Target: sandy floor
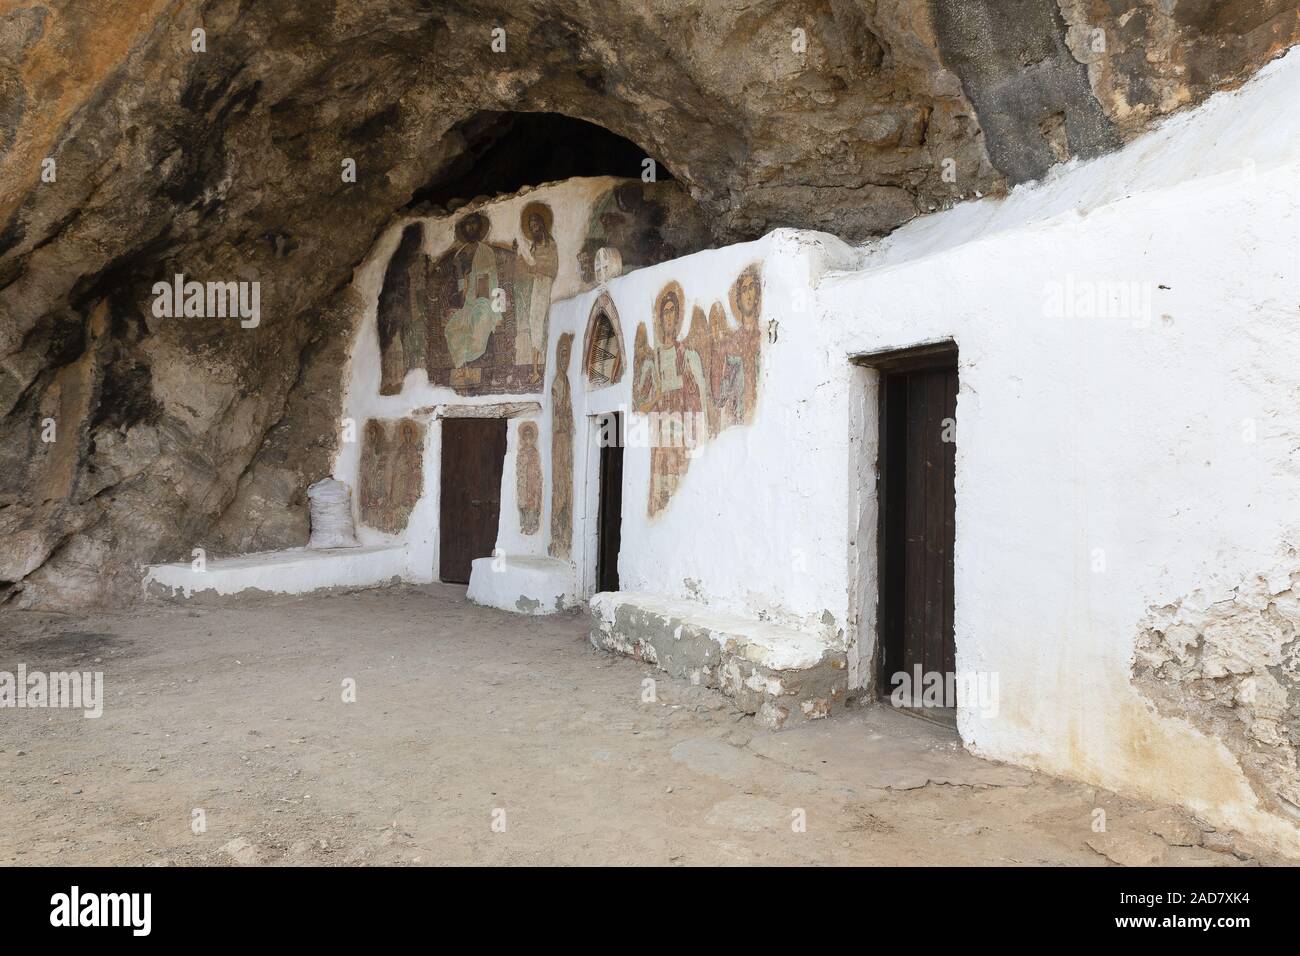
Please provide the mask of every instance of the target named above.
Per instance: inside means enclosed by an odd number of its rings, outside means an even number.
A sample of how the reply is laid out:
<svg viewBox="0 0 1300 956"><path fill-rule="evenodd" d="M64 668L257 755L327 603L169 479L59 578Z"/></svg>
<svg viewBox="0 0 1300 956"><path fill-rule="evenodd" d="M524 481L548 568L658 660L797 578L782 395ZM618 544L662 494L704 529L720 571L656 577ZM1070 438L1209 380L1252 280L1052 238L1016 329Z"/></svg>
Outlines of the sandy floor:
<svg viewBox="0 0 1300 956"><path fill-rule="evenodd" d="M11 612L0 614L0 670L103 670L106 705L98 721L65 710L0 709L0 863L43 864L421 864L468 863L706 864L785 863L889 864L1273 863L1230 835L1210 832L1183 814L974 758L961 750L952 732L875 706L776 733L762 731L719 696L666 678L649 667L590 648L581 616L529 619L467 605L461 588L433 586L292 599L260 599L219 607L157 605L122 614L83 616ZM642 702L643 679L657 676L656 702ZM1106 833L1093 832L1096 807L1106 813ZM355 681L356 702L342 700L346 680Z"/></svg>

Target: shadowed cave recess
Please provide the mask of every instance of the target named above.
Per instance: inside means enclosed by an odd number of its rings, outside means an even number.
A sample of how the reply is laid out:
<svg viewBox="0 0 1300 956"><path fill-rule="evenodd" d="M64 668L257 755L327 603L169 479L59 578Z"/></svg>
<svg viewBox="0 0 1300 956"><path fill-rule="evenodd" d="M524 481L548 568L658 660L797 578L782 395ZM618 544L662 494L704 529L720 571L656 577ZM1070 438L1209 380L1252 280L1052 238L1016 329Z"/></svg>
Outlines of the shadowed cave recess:
<svg viewBox="0 0 1300 956"><path fill-rule="evenodd" d="M359 316L351 275L393 216L451 210L468 201L574 176L640 176L644 158L696 205L712 234L700 247L752 239L780 226L824 230L853 243L880 236L915 218L1043 176L1054 163L1117 149L1163 116L1237 85L1297 40L1296 5L1288 0L1113 4L1104 0L803 0L762 3L431 2L287 3L56 0L19 5L0 15L0 575L0 601L19 607L68 607L133 601L143 563L187 559L197 546L215 555L298 546L308 538L305 486L328 472L337 437L342 368ZM177 274L262 282L262 320L256 328L159 320L150 311L152 284ZM491 26L510 38L503 53L489 50ZM355 183L339 175L344 160L356 162ZM203 53L190 46L196 27L207 35ZM51 420L61 440L41 438Z"/></svg>

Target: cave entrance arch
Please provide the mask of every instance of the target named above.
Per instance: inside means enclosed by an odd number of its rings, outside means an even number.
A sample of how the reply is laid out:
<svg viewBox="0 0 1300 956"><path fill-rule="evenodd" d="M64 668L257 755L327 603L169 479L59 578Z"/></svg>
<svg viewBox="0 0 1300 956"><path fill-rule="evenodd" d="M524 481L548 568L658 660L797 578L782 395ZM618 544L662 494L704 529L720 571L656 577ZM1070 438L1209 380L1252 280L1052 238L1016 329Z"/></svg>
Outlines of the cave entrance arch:
<svg viewBox="0 0 1300 956"><path fill-rule="evenodd" d="M554 112L481 111L453 126L446 136L462 139L465 145L460 155L441 171L437 178L414 195L411 205L447 206L482 196L510 195L525 187L577 177L609 176L641 178L647 160L653 160L656 181L670 181L674 178L666 166L639 145L595 123Z"/></svg>

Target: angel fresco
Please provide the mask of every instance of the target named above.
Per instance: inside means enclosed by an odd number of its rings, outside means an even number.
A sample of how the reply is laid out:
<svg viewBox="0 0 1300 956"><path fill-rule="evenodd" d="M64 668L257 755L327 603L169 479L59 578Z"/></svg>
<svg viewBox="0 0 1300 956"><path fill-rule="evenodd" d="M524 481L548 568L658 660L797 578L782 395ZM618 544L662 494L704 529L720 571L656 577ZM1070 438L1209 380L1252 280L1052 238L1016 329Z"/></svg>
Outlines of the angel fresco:
<svg viewBox="0 0 1300 956"><path fill-rule="evenodd" d="M761 312L761 278L756 264L743 270L730 289L729 300L737 327L733 329L728 326L720 303L715 303L710 312L710 389L712 398L710 419L711 431L715 435L733 425L750 423L756 404L762 333L759 327L759 316Z"/></svg>
<svg viewBox="0 0 1300 956"><path fill-rule="evenodd" d="M634 353L636 376L633 385L634 409L647 417L651 433L651 469L648 514L653 516L665 508L686 473L693 450L705 436L707 425L702 429L709 392L705 371L709 334L698 309L686 341L678 342L685 299L680 285L672 281L660 292L655 301L655 346L650 346L644 323L638 325Z"/></svg>
<svg viewBox="0 0 1300 956"><path fill-rule="evenodd" d="M651 518L664 509L682 481L698 446L733 425L751 423L755 412L761 355L761 274L756 264L742 270L728 293L735 328L729 323L723 304L714 302L707 317L699 306L693 309L690 327L683 341L678 341L685 294L676 282L667 284L655 300L655 345L652 349L644 322L638 326L634 350L635 378L633 384L633 410L647 418L651 436L649 514Z"/></svg>

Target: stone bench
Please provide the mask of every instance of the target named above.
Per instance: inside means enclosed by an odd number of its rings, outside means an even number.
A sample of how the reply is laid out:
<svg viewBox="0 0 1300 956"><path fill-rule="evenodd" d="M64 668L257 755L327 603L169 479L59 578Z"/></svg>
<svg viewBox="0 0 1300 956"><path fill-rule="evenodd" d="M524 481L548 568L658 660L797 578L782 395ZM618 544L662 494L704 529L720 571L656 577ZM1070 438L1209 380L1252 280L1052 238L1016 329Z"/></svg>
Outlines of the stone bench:
<svg viewBox="0 0 1300 956"><path fill-rule="evenodd" d="M225 558L207 558L204 571L197 571L187 562L153 565L147 568L143 583L146 594L156 597L189 599L198 596L227 596L249 591L277 594L299 594L331 588L373 587L407 579L407 550L404 544L316 550L302 548L256 553Z"/></svg>
<svg viewBox="0 0 1300 956"><path fill-rule="evenodd" d="M817 719L829 716L834 708L843 706L847 689L847 659L844 649L830 646L821 635L719 612L694 602L640 592L608 592L596 594L590 601L592 620L590 639L596 648L627 655L655 665L670 675L721 691L765 726L777 729L790 718Z"/></svg>

